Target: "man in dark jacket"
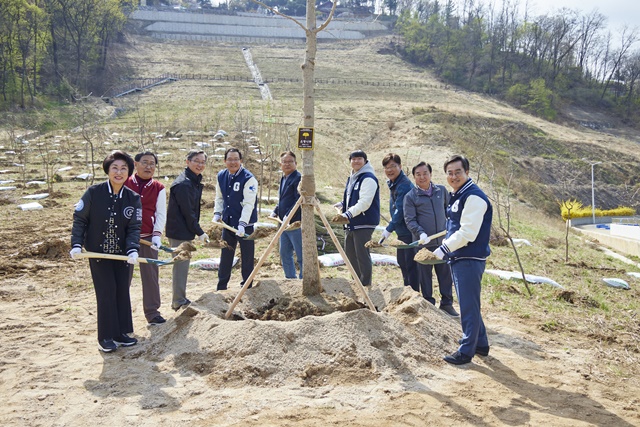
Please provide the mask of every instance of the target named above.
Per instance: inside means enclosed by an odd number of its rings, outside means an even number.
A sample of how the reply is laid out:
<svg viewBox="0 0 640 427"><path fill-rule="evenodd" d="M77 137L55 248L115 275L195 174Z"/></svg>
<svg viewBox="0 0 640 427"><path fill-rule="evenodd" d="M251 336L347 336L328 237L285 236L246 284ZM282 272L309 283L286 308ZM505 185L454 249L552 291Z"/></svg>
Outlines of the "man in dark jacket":
<svg viewBox="0 0 640 427"><path fill-rule="evenodd" d="M469 162L464 156L456 155L448 159L444 165L444 170L447 175L447 181L454 191L447 206L447 237L433 254L438 258L447 260L451 266L452 273L460 305L462 329L463 333L458 350L443 358L446 362L456 365L469 363L475 355L485 356L489 355L489 345L486 330L481 313L481 282L486 264L486 259L490 254L489 244L492 219L492 206L486 195L473 181L469 176Z"/></svg>
<svg viewBox="0 0 640 427"><path fill-rule="evenodd" d="M203 187L202 181L202 173L205 169L207 156L203 150L191 150L188 154L186 160L186 167L171 185L167 216L166 234L169 239L170 246L175 247L184 242L193 240L196 236L203 242L208 241L208 236L199 225L201 199ZM173 263L173 286L172 309L177 310L191 303L186 297L186 290L189 267L189 260Z"/></svg>
<svg viewBox="0 0 640 427"><path fill-rule="evenodd" d="M427 163L421 162L413 168L412 173L416 182L416 187L409 192L405 198L404 205L404 212L406 224L415 238L420 240L421 245L432 251L436 249L442 238L431 241L428 237L446 229L446 206L450 196L443 185L434 185L431 180L432 167ZM426 265L418 264L420 287L424 298L435 305L432 288L432 268L434 266L438 280L441 297L440 304L440 309L454 317L460 316L453 307L453 295L451 271L447 264Z"/></svg>
<svg viewBox="0 0 640 427"><path fill-rule="evenodd" d="M282 220L289 215L292 209L298 200L300 195L297 189L301 179L301 173L297 171L296 156L292 151L285 151L280 156L280 164L283 175L280 181L278 204L271 215ZM293 255L295 251L299 266L299 277L301 280L303 267L302 260L302 233L301 227L297 229L283 232L279 240L281 261L286 278L291 279L296 279L296 269ZM294 215L290 220L290 224L301 220L301 209L298 209Z"/></svg>
<svg viewBox="0 0 640 427"><path fill-rule="evenodd" d="M390 192L389 208L390 212L390 222L383 232L382 235L383 240L389 237L391 233L395 232L399 240L405 243L411 243L412 237L410 230L407 227L404 217L404 209L403 205L405 196L414 186L402 170L401 159L399 155L393 153L389 153L383 158L382 163L387 178L387 182ZM413 248L403 249L398 248L396 251L398 263L402 274L404 286L411 286L414 290L418 290L418 272L414 258L415 252Z"/></svg>

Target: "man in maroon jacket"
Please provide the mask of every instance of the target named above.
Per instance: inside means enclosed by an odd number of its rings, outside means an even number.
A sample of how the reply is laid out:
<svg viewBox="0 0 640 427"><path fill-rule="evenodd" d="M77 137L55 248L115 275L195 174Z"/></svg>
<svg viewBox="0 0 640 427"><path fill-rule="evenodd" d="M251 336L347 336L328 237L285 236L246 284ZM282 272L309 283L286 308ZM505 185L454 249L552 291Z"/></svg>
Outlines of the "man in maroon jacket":
<svg viewBox="0 0 640 427"><path fill-rule="evenodd" d="M135 156L135 173L129 177L125 184L129 188L139 194L141 198L143 214L140 238L152 242L155 248L145 245L140 245L140 257L157 259L158 249L161 245L161 238L166 222L166 191L164 185L153 178L158 162L157 156L149 151L140 153ZM139 264L142 284L144 314L149 324L154 325L160 324L166 321L161 315L159 310L161 303L158 273L158 266L154 264ZM130 278L132 278L134 265L131 265Z"/></svg>

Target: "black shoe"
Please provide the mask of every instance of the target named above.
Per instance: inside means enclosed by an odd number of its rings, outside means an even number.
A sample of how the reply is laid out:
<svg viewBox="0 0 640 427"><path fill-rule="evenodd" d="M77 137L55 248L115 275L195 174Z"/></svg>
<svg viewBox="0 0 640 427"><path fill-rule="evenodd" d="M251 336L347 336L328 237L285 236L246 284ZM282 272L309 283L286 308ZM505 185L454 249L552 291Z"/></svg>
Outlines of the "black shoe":
<svg viewBox="0 0 640 427"><path fill-rule="evenodd" d="M117 350L117 346L115 342L111 339L104 339L98 341L99 345L99 350L106 353L112 352L116 350Z"/></svg>
<svg viewBox="0 0 640 427"><path fill-rule="evenodd" d="M475 352L476 355L483 356L488 356L490 348L490 346L483 347L481 346L477 346ZM459 338L458 343L459 344L461 345L463 340Z"/></svg>
<svg viewBox="0 0 640 427"><path fill-rule="evenodd" d="M472 358L459 352L460 351L456 351L456 352L450 355L444 357L443 359L447 362L454 365L461 365L466 364L471 362Z"/></svg>
<svg viewBox="0 0 640 427"><path fill-rule="evenodd" d="M191 301L187 299L186 300L186 301L180 305L176 307L172 307L174 311L178 311L180 309L184 307L185 308L191 304Z"/></svg>
<svg viewBox="0 0 640 427"><path fill-rule="evenodd" d="M488 356L489 354L490 347L488 346L485 347L477 346L475 352L476 355L483 356Z"/></svg>
<svg viewBox="0 0 640 427"><path fill-rule="evenodd" d="M459 313L454 309L452 305L446 305L444 306L440 306L439 308L450 316L453 317L459 317Z"/></svg>
<svg viewBox="0 0 640 427"><path fill-rule="evenodd" d="M149 325L158 325L166 322L166 318L165 320L161 315L158 315L148 322Z"/></svg>
<svg viewBox="0 0 640 427"><path fill-rule="evenodd" d="M117 345L126 347L131 346L137 344L138 340L135 338L130 337L123 333L120 337L114 338L113 343L114 341Z"/></svg>

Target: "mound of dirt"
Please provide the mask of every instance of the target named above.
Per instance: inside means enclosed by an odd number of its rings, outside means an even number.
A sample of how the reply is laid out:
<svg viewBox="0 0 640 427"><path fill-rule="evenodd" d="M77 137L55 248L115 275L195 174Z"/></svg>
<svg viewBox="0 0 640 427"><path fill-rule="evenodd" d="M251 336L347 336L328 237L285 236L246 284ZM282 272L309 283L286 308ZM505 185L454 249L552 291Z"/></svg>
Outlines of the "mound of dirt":
<svg viewBox="0 0 640 427"><path fill-rule="evenodd" d="M457 322L447 317L411 289L390 285L386 288L374 286L367 291L381 313L366 309L345 279L325 279L322 284L325 291L321 295L309 298L302 296L300 281L263 280L246 292L235 313L235 320L224 320L224 315L235 295L232 290L206 294L179 315L173 328L165 328L157 332L152 342L125 356L172 364L173 368L187 375L203 375L211 386L240 387L248 385L275 387L287 384L309 387L352 384L383 379L401 378L421 372L427 375L433 364L442 364L442 355L454 349L460 332ZM285 321L261 320L256 319L276 319Z"/></svg>
<svg viewBox="0 0 640 427"><path fill-rule="evenodd" d="M58 239L51 239L35 243L30 247L26 248L17 256L21 258L28 258L35 257L56 260L69 258L70 244L68 240Z"/></svg>

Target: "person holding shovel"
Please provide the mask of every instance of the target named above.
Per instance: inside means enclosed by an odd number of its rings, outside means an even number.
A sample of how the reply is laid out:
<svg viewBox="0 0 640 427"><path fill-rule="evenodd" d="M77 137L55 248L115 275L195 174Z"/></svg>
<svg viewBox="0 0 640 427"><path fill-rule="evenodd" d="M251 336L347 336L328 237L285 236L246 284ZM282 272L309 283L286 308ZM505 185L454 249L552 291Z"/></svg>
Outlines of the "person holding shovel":
<svg viewBox="0 0 640 427"><path fill-rule="evenodd" d="M298 186L301 180L301 174L297 170L296 155L291 151L285 151L280 156L280 164L283 175L280 181L278 204L271 215L273 217L282 220L289 215L292 209L300 197L298 190ZM302 279L303 264L302 263L302 231L300 227L294 230L286 230L280 235L279 248L281 261L286 279L296 279L296 269L294 261L294 250L300 268L298 278ZM290 224L301 220L301 209L298 209L294 215L290 220Z"/></svg>
<svg viewBox="0 0 640 427"><path fill-rule="evenodd" d="M205 242L209 240L199 223L200 219L201 198L204 185L202 183L202 174L206 167L207 155L203 150L191 150L187 155L185 168L170 186L170 192L167 216L166 233L171 247L176 247L185 242L190 242L197 236L200 241ZM172 301L172 309L176 311L182 307L187 306L192 302L186 296L186 289L189 270L189 259L173 263L173 271L172 288L173 292ZM174 257L180 253L176 252Z"/></svg>
<svg viewBox="0 0 640 427"><path fill-rule="evenodd" d="M135 173L127 179L125 185L140 195L142 206L142 219L141 238L153 244L155 248L144 245L140 245L140 255L145 258L158 259L158 248L162 245L161 239L166 223L166 190L164 185L157 180L153 179L158 163L158 157L152 152L146 151L137 154L134 159L135 163ZM144 315L149 325L156 325L166 323L159 310L161 303L159 281L159 269L157 264L139 264L142 287ZM133 276L134 266L130 267L130 282Z"/></svg>
<svg viewBox="0 0 640 427"><path fill-rule="evenodd" d="M334 206L348 222L344 225L345 231L345 252L350 263L364 286L370 286L372 282L372 263L369 250L365 244L370 241L374 230L380 220L380 208L379 183L373 168L367 159L366 153L360 149L350 153L349 158L352 170L351 174L347 181L342 202L336 203Z"/></svg>
<svg viewBox="0 0 640 427"><path fill-rule="evenodd" d="M447 206L447 234L445 239L433 253L437 258L446 260L450 265L460 305L462 329L463 333L458 350L443 358L447 362L456 365L468 364L475 355L488 356L490 350L485 326L481 314L481 282L486 264L486 259L490 254L489 240L490 240L493 207L488 198L469 176L469 161L464 156L456 155L446 160L444 167L448 182L454 191Z"/></svg>
<svg viewBox="0 0 640 427"><path fill-rule="evenodd" d="M404 197L412 190L414 186L402 170L401 158L398 154L390 153L383 158L382 163L387 178L387 182L390 192L389 207L391 220L383 232L381 242L388 238L394 231L399 240L407 244L412 243L412 237L411 232L407 227L404 217ZM404 286L410 286L414 289L418 287L418 272L414 258L415 253L414 248L396 249L397 260L401 270Z"/></svg>
<svg viewBox="0 0 640 427"><path fill-rule="evenodd" d="M134 160L125 152L116 149L103 160L103 169L108 176L107 181L89 187L75 206L72 229L70 254L72 258L81 253L83 245L88 251L106 254L127 255L129 260L123 261L109 259L89 258L89 264L97 301L98 349L106 353L114 351L120 346L131 346L137 344L137 339L128 336L133 330L130 296L129 264L137 264L142 216L142 207L139 195L123 185L134 170Z"/></svg>
<svg viewBox="0 0 640 427"><path fill-rule="evenodd" d="M428 237L446 229L446 209L449 199L449 194L444 186L434 184L431 180L432 167L428 163L420 162L411 170L417 185L404 198L404 218L408 228L416 240L420 240L420 249L424 247L430 250L435 250L442 241L442 236L433 241ZM434 268L437 276L441 298L439 308L450 316L455 317L459 316L453 306L453 295L451 271L448 264L424 265L418 263L419 286L413 288L417 291L421 291L424 298L435 305L436 301L433 295L433 286L432 267Z"/></svg>
<svg viewBox="0 0 640 427"><path fill-rule="evenodd" d="M239 242L241 253L241 262L242 286L250 275L254 266L255 244L253 240L243 238L254 232L254 224L258 219L257 208L258 182L252 173L242 166L242 153L236 148L231 147L224 152L224 160L226 168L220 171L217 176L213 223L222 221L227 225L238 230L234 233L225 228L222 232L222 239L229 246L222 248L218 276L217 290L226 290L230 279L236 247Z"/></svg>

